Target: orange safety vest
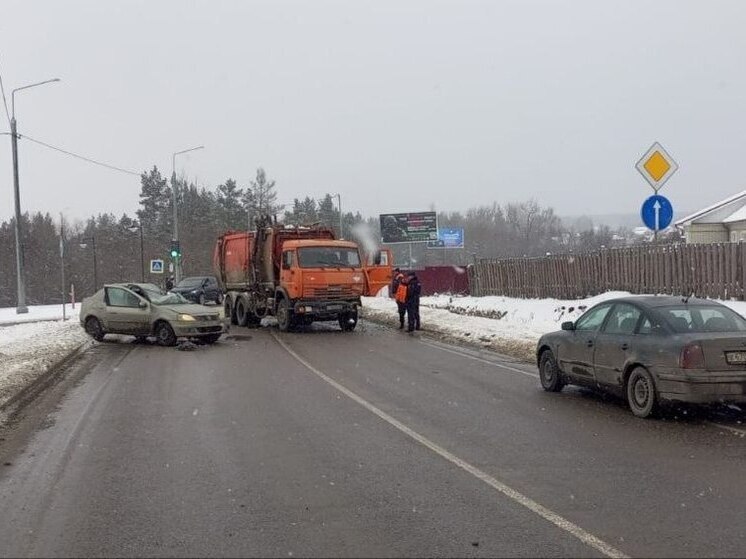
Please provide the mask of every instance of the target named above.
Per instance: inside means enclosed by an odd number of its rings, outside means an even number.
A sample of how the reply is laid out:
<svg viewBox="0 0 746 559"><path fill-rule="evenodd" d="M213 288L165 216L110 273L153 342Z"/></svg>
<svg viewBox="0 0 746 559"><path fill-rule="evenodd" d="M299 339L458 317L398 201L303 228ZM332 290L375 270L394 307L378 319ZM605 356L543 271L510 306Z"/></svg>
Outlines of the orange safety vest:
<svg viewBox="0 0 746 559"><path fill-rule="evenodd" d="M395 294L395 299L398 303L402 303L402 304L406 302L407 294L407 283L403 280L399 285Z"/></svg>

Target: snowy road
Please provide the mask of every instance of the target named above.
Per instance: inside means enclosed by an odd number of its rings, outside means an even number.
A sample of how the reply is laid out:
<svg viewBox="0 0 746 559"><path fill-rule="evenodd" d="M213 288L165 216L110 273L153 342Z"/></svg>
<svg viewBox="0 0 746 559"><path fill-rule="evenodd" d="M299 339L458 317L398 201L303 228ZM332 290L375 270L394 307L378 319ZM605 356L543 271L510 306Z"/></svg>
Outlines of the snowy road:
<svg viewBox="0 0 746 559"><path fill-rule="evenodd" d="M25 410L25 416L0 434L0 555L147 556L305 555L360 556L484 556L743 555L746 544L741 522L746 511L746 444L738 417L714 417L704 413L682 419L635 420L623 405L577 389L549 395L540 390L532 367L406 335L364 321L353 335L315 328L313 332L279 335L273 329L238 330L215 346L191 352L119 342L98 344L88 350L66 379Z"/></svg>

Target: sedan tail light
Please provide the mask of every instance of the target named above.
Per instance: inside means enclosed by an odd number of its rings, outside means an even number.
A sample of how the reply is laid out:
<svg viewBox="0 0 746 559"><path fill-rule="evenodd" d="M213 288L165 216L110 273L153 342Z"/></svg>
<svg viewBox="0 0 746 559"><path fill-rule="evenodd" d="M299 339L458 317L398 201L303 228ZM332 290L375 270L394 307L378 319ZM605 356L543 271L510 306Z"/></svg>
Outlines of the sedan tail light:
<svg viewBox="0 0 746 559"><path fill-rule="evenodd" d="M705 359L703 349L699 343L692 343L683 347L681 351L679 362L680 367L684 369L705 369Z"/></svg>

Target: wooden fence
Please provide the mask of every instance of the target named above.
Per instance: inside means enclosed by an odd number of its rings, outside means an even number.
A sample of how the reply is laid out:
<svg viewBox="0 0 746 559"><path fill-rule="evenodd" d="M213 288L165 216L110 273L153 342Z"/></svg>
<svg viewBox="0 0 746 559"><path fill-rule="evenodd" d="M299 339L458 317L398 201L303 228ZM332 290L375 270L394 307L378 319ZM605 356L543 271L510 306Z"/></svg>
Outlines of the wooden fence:
<svg viewBox="0 0 746 559"><path fill-rule="evenodd" d="M746 243L645 246L604 250L592 253L556 255L535 258L479 259L469 268L471 291L474 296L497 295L525 298L540 298L549 297L567 299L586 297L614 290L643 294L692 295L722 299L744 299L746 282Z"/></svg>

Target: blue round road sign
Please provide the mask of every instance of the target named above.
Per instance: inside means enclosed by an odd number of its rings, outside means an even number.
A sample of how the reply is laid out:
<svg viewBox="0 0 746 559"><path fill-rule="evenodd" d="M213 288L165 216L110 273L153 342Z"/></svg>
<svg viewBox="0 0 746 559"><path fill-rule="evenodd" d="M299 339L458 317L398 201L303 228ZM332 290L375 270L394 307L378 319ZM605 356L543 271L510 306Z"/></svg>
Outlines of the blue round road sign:
<svg viewBox="0 0 746 559"><path fill-rule="evenodd" d="M641 214L642 220L646 227L654 231L659 231L667 228L671 223L673 216L673 209L669 200L663 196L659 195L654 195L646 199L641 208Z"/></svg>

